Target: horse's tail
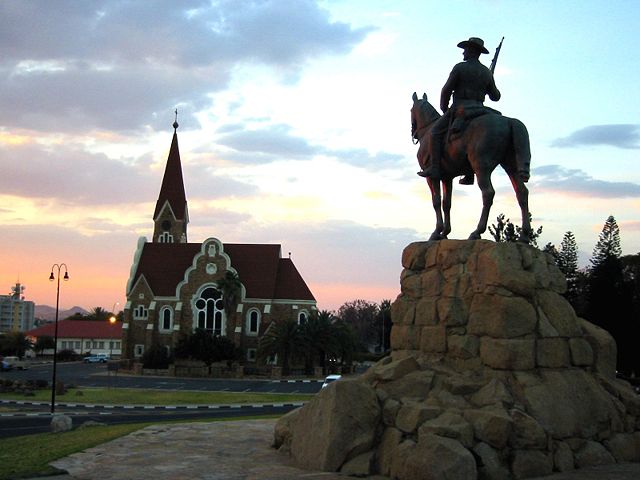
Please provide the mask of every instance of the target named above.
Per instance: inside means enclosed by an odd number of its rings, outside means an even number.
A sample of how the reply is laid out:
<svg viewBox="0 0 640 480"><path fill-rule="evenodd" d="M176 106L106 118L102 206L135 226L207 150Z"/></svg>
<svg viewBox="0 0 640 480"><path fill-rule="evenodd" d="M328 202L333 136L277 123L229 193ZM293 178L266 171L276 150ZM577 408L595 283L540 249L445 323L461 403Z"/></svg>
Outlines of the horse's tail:
<svg viewBox="0 0 640 480"><path fill-rule="evenodd" d="M513 146L518 173L523 180L527 182L530 176L530 164L531 156L529 136L526 126L518 119L511 118L510 120Z"/></svg>

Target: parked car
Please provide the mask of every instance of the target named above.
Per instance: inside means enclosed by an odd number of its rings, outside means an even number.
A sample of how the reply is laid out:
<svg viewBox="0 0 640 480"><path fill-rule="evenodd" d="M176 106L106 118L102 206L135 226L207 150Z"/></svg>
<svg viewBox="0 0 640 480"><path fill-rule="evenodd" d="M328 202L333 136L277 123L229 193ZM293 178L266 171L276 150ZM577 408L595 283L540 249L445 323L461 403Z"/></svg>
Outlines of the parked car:
<svg viewBox="0 0 640 480"><path fill-rule="evenodd" d="M25 361L16 356L7 356L5 357L4 357L3 361L9 364L12 368L20 370L24 370L28 369L28 363Z"/></svg>
<svg viewBox="0 0 640 480"><path fill-rule="evenodd" d="M83 358L84 363L105 363L109 360L109 356L106 354L93 354Z"/></svg>
<svg viewBox="0 0 640 480"><path fill-rule="evenodd" d="M323 384L322 387L323 388L327 387L329 384L340 379L341 377L341 375L333 374L332 375L328 375L325 379Z"/></svg>
<svg viewBox="0 0 640 480"><path fill-rule="evenodd" d="M12 367L9 363L4 360L3 360L1 361L0 362L0 370L3 371L8 371L12 369Z"/></svg>

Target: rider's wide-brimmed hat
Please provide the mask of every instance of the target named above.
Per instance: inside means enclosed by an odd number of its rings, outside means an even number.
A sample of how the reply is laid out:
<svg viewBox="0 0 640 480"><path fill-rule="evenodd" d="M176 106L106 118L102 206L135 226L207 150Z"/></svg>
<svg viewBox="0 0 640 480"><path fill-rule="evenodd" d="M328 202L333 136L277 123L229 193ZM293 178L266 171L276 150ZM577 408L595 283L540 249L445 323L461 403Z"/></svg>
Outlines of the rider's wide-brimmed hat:
<svg viewBox="0 0 640 480"><path fill-rule="evenodd" d="M457 46L461 48L466 48L470 46L475 47L480 49L481 53L488 54L489 52L484 46L484 42L482 39L475 37L471 37L467 40L460 42Z"/></svg>

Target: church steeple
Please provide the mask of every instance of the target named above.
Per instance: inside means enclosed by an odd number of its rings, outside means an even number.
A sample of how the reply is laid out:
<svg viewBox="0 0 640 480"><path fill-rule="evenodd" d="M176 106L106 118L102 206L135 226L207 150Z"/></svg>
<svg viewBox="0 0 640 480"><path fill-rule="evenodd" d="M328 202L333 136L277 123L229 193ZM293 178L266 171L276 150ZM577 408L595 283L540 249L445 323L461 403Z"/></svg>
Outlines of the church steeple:
<svg viewBox="0 0 640 480"><path fill-rule="evenodd" d="M177 130L178 126L176 109L176 119L173 124L174 132L160 191L153 216L154 226L153 243L187 243L187 235L188 213L186 197L182 173L181 163L178 145Z"/></svg>

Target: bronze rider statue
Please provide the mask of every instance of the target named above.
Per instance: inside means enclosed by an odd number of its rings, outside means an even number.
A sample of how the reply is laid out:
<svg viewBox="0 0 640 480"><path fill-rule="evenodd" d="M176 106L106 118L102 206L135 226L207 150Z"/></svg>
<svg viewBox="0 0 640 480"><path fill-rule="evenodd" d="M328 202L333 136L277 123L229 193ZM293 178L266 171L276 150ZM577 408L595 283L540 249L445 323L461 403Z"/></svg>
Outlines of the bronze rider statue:
<svg viewBox="0 0 640 480"><path fill-rule="evenodd" d="M483 39L472 37L468 40L460 42L457 46L463 49L463 57L464 61L454 66L441 92L440 107L444 114L441 118L436 121L430 132L429 146L430 162L418 175L436 180L440 180L440 163L442 156L444 139L452 122L452 117L459 108L467 110L484 107L483 102L487 94L492 101L498 101L501 95L495 84L492 71L479 61L480 55L490 53L484 46ZM473 184L473 175L466 175L459 182L466 185ZM449 101L453 93L453 103L449 108Z"/></svg>

